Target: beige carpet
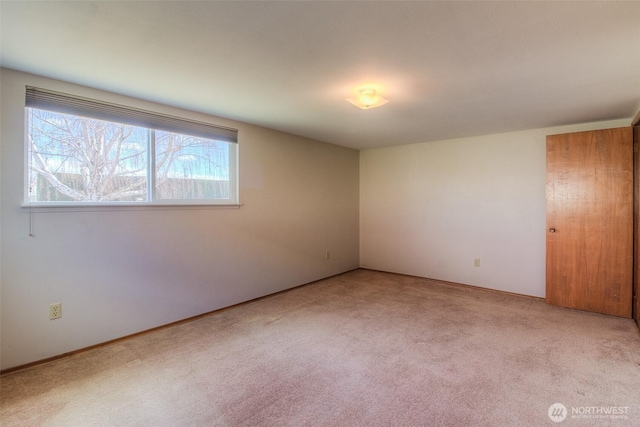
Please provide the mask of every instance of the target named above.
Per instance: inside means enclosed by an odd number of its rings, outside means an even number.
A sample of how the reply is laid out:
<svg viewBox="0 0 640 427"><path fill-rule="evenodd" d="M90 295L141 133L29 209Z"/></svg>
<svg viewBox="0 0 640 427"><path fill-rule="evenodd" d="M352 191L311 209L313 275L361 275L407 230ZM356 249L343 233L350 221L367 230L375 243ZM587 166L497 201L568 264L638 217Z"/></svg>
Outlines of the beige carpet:
<svg viewBox="0 0 640 427"><path fill-rule="evenodd" d="M358 270L227 310L204 318L1 377L0 421L3 426L407 426L436 425L536 426L555 425L547 414L551 404L562 403L566 409L564 425L640 425L640 334L631 320L554 307L535 299L505 295L417 278L362 270Z"/></svg>

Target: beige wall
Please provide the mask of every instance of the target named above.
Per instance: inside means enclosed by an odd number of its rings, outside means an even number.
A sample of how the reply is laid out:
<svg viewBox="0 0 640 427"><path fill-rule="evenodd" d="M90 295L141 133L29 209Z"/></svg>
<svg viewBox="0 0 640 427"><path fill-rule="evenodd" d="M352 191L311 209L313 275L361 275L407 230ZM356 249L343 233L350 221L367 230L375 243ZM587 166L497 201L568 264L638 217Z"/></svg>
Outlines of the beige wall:
<svg viewBox="0 0 640 427"><path fill-rule="evenodd" d="M367 150L360 152L360 263L363 267L449 281L541 297L545 295L545 193L546 135L594 129L629 126L631 119L424 143ZM474 258L480 258L480 267L474 267Z"/></svg>
<svg viewBox="0 0 640 427"><path fill-rule="evenodd" d="M1 368L6 369L134 333L350 270L359 267L358 229L359 153L354 150L289 135L246 124L181 110L31 75L3 69L1 73L1 229ZM239 209L218 208L68 209L58 212L37 212L32 215L34 237L29 237L29 210L21 207L24 177L24 85L32 85L238 128L240 200L245 205ZM48 305L60 301L63 308L62 320L48 320ZM331 260L325 260L326 250L331 251Z"/></svg>

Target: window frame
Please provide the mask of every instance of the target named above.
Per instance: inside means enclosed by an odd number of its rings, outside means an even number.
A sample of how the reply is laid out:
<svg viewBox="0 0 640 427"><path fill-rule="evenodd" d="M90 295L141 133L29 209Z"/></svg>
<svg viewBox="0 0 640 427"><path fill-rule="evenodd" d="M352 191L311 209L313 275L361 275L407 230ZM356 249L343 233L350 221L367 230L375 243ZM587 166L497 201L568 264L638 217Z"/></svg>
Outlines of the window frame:
<svg viewBox="0 0 640 427"><path fill-rule="evenodd" d="M238 169L239 171L239 147L236 129L165 114L78 96L27 86L24 113L24 191L22 207L37 208L70 208L74 210L81 208L140 208L163 207L190 208L227 207L240 207ZM146 200L138 201L41 201L31 200L30 181L30 165L31 149L28 141L29 129L29 108L36 108L42 110L102 120L145 128L150 133L147 140L146 189ZM227 144L228 153L229 199L156 199L156 144L153 131L162 131L218 141ZM116 115L130 112L141 117L122 120L113 120L114 110ZM35 94L36 97L45 94L44 109L35 101L28 99ZM98 114L87 113L82 107L87 105L91 108L98 108ZM100 116L100 108L106 108L108 117ZM160 123L160 127L147 125L155 120ZM197 129L193 132L189 132L189 127L192 123ZM76 111L74 103L79 103L80 107ZM56 105L56 100L62 100L60 106ZM168 125L161 121L168 120ZM178 128L171 127L177 123Z"/></svg>

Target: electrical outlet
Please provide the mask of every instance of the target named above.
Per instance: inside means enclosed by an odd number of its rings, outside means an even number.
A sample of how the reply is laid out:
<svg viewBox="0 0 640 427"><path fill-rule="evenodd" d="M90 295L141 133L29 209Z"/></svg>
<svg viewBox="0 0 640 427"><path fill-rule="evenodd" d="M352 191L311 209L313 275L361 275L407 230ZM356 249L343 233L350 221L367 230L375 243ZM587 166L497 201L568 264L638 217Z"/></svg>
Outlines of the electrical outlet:
<svg viewBox="0 0 640 427"><path fill-rule="evenodd" d="M49 320L53 320L61 318L62 313L61 312L61 303L54 303L56 304L51 304L49 307Z"/></svg>
<svg viewBox="0 0 640 427"><path fill-rule="evenodd" d="M326 258L328 261L331 257L331 255L330 251L326 251Z"/></svg>
<svg viewBox="0 0 640 427"><path fill-rule="evenodd" d="M475 258L474 261L474 267L480 267L480 258Z"/></svg>

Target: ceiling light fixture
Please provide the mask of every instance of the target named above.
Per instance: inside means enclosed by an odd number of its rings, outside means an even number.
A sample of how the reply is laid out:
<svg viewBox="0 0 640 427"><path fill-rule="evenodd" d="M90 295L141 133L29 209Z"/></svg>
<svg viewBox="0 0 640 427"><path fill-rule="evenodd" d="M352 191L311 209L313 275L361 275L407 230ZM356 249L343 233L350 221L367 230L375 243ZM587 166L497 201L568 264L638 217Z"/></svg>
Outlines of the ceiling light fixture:
<svg viewBox="0 0 640 427"><path fill-rule="evenodd" d="M363 109L369 109L378 107L386 104L388 100L379 95L375 88L368 87L364 87L357 90L356 96L352 98L347 98L346 100L357 107Z"/></svg>

